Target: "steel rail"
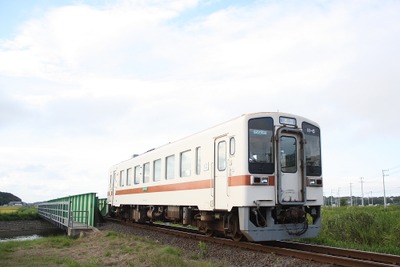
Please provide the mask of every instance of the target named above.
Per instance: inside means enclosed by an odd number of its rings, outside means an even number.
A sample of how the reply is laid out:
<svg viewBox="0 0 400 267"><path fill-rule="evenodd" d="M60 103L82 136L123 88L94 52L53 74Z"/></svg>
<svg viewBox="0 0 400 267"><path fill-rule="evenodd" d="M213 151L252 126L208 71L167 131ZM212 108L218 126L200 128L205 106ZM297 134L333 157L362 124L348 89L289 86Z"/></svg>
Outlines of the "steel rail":
<svg viewBox="0 0 400 267"><path fill-rule="evenodd" d="M383 260L380 260L387 254L374 253L370 252L364 253L360 250L356 257L347 250L343 248L343 252L335 254L335 251L339 251L340 249L330 247L313 245L309 246L303 246L303 250L300 245L295 248L297 244L305 245L302 243L290 242L272 241L259 243L243 242L236 242L230 239L215 237L208 237L202 234L194 232L192 229L186 229L182 227L167 226L155 224L152 226L145 224L129 223L113 219L107 219L110 221L129 226L153 231L157 231L168 234L172 234L176 236L210 242L223 245L268 253L272 253L283 256L287 256L321 263L332 264L336 266L363 267L390 267L398 266L398 260L399 256L391 255L387 255L389 257ZM391 257L393 260L386 260Z"/></svg>
<svg viewBox="0 0 400 267"><path fill-rule="evenodd" d="M349 257L357 259L368 260L384 263L398 265L400 266L400 256L388 254L379 253L363 251L351 249L336 248L332 247L295 242L287 241L272 241L270 242L266 242L263 244L282 247L301 250L306 251L310 251L320 253L326 253L332 255L338 256Z"/></svg>

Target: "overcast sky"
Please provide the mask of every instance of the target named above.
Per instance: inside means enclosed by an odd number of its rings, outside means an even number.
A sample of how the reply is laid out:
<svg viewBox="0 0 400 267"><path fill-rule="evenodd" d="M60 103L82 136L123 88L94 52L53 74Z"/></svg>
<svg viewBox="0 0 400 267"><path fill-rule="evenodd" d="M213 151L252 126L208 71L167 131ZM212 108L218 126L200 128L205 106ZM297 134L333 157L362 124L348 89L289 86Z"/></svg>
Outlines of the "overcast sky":
<svg viewBox="0 0 400 267"><path fill-rule="evenodd" d="M62 1L40 0L0 0L0 191L13 193L26 202L31 202L96 191L101 198L106 196L109 166L138 154L246 113L262 111L280 111L302 115L319 123L322 131L324 195L349 195L351 182L354 195L361 195L361 176L364 182L364 195L383 196L382 169L386 170L386 195L400 195L400 87L400 1L221 1L150 1L66 0Z"/></svg>

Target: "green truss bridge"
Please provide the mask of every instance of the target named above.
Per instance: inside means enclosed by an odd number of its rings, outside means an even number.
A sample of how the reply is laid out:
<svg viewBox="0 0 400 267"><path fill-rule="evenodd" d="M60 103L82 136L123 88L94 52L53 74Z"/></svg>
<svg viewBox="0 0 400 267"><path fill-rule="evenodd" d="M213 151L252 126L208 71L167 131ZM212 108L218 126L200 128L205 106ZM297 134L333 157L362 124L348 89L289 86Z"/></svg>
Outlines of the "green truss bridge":
<svg viewBox="0 0 400 267"><path fill-rule="evenodd" d="M96 195L96 193L88 193L86 194L74 195L55 199L44 202L38 205L38 213L40 217L54 224L60 228L66 231L69 236L75 236L80 234L81 232L93 230L97 225L103 221L103 217L108 213L106 199L99 199Z"/></svg>

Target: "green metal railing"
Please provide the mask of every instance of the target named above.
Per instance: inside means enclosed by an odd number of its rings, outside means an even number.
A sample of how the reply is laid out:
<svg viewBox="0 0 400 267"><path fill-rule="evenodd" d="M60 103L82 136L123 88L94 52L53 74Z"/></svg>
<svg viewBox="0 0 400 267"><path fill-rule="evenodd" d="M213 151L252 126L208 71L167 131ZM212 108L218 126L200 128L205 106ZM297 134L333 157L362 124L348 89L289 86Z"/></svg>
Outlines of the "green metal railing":
<svg viewBox="0 0 400 267"><path fill-rule="evenodd" d="M59 227L61 228L65 228L69 227L70 221L70 202L66 201L62 202L60 202L44 203L38 205L38 212L39 216L55 224Z"/></svg>
<svg viewBox="0 0 400 267"><path fill-rule="evenodd" d="M87 223L90 226L95 226L95 217L96 200L97 198L96 193L88 193L86 194L74 195L51 200L47 202L62 202L69 201L71 204L71 208L70 206L71 211L86 211L88 212L87 217L87 222L85 218L86 217L78 216L75 220L75 222L83 223Z"/></svg>
<svg viewBox="0 0 400 267"><path fill-rule="evenodd" d="M88 222L88 218L89 212L88 211L83 210L81 211L71 211L70 213L69 228L76 228L78 227L83 228L81 227L88 228L89 226Z"/></svg>
<svg viewBox="0 0 400 267"><path fill-rule="evenodd" d="M51 221L58 226L62 228L83 227L95 226L95 225L101 216L105 216L108 211L107 199L98 199L95 193L83 194L70 196L54 199L38 205L38 214L43 218Z"/></svg>

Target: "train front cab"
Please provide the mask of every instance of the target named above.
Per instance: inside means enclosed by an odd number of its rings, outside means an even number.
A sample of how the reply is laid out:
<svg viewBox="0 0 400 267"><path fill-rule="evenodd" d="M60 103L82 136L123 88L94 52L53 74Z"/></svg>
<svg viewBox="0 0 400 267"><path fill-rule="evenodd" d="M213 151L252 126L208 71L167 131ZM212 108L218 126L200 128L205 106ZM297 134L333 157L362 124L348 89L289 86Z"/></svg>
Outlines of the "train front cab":
<svg viewBox="0 0 400 267"><path fill-rule="evenodd" d="M253 200L254 206L238 208L240 229L247 239L251 241L278 240L314 237L319 233L321 225L321 207L323 203L321 164L320 131L318 127L304 121L298 127L296 118L280 116L278 125L274 125L273 119L269 117L250 119L248 124L249 152L249 171L251 175L251 183L255 185L261 185L266 182L272 184L268 179L272 179L275 195Z"/></svg>

